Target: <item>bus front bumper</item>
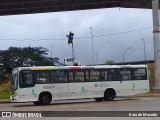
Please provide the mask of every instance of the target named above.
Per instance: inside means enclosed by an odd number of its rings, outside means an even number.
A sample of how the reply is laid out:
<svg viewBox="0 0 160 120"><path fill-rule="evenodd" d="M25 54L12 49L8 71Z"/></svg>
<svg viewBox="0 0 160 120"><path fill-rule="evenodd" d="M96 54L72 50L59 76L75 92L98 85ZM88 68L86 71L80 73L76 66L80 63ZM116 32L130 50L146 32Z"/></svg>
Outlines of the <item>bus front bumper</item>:
<svg viewBox="0 0 160 120"><path fill-rule="evenodd" d="M19 102L18 99L18 97L16 96L10 96L11 103L12 102Z"/></svg>

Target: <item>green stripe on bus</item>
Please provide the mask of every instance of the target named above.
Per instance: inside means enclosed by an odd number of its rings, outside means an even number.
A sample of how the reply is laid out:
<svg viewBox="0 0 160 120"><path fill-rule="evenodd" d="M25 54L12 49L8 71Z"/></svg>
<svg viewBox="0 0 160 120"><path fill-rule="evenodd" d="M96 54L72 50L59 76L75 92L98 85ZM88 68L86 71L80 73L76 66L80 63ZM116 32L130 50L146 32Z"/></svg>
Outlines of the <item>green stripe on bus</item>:
<svg viewBox="0 0 160 120"><path fill-rule="evenodd" d="M56 67L34 67L30 69L34 70L54 70L59 68Z"/></svg>
<svg viewBox="0 0 160 120"><path fill-rule="evenodd" d="M82 86L82 90L84 93L84 86Z"/></svg>
<svg viewBox="0 0 160 120"><path fill-rule="evenodd" d="M32 90L32 94L34 94L35 93L33 88Z"/></svg>

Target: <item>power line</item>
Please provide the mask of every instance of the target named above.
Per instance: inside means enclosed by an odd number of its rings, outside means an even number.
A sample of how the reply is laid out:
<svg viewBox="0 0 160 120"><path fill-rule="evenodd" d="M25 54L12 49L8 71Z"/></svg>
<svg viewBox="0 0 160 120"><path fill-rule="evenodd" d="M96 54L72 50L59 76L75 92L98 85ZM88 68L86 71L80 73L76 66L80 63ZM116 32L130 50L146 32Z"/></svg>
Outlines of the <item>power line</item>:
<svg viewBox="0 0 160 120"><path fill-rule="evenodd" d="M93 37L102 37L105 36L103 37L108 36L121 34L124 34L134 32L141 31L141 30L153 28L154 27L148 27L144 28L138 29L128 31L120 32L108 34L101 35L95 36Z"/></svg>
<svg viewBox="0 0 160 120"><path fill-rule="evenodd" d="M153 26L149 27L143 28L132 30L121 32L107 34L97 35L91 36L79 37L73 38L76 39L88 39L92 37L98 37L96 38L100 37L104 37L116 35L123 34L132 33L130 32L135 32L147 29L153 28L155 26ZM1 38L0 41L19 41L17 42L21 41L19 42L26 41L62 41L67 40L67 38L57 39L50 39L52 38L48 39L11 39L13 38L9 39L5 39ZM157 26L159 26L158 24Z"/></svg>
<svg viewBox="0 0 160 120"><path fill-rule="evenodd" d="M0 41L51 41L55 40L55 41L68 40L66 39L14 39L10 38L12 39L0 39Z"/></svg>

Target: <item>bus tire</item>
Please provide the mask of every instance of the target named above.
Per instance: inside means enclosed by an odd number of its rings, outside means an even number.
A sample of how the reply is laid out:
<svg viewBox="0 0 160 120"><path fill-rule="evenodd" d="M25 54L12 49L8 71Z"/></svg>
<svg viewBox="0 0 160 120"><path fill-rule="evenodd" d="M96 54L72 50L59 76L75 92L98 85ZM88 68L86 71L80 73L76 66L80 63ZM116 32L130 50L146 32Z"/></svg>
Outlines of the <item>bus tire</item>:
<svg viewBox="0 0 160 120"><path fill-rule="evenodd" d="M106 89L104 93L104 100L106 101L110 101L114 100L115 96L116 98L116 93L114 89L110 88L112 89Z"/></svg>
<svg viewBox="0 0 160 120"><path fill-rule="evenodd" d="M50 93L42 93L40 96L39 100L41 105L49 105L52 99L52 97Z"/></svg>
<svg viewBox="0 0 160 120"><path fill-rule="evenodd" d="M34 103L33 101L34 105L38 105L42 104L38 101L34 101Z"/></svg>
<svg viewBox="0 0 160 120"><path fill-rule="evenodd" d="M102 101L103 101L103 98L94 98L97 102Z"/></svg>

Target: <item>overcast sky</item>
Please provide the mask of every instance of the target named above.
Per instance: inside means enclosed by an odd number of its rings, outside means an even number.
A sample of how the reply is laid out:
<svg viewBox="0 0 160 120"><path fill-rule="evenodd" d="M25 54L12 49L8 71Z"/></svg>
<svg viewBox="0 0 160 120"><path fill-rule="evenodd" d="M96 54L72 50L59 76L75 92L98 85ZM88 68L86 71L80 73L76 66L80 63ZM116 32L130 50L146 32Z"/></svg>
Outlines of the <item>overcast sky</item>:
<svg viewBox="0 0 160 120"><path fill-rule="evenodd" d="M51 50L51 45L53 45L53 52L52 56L60 58L62 62L64 58L71 57L72 55L71 45L68 45L66 34L67 35L71 30L74 34L74 38L81 37L91 37L87 38L74 39L75 57L77 60L84 64L92 64L92 43L90 27L92 27L92 31L94 36L101 35L107 35L109 36L97 37L93 38L94 47L94 51L97 56L97 60L95 54L95 63L103 63L107 60L112 60L116 62L123 62L123 53L127 48L132 47L125 54L125 61L135 61L144 60L144 44L141 38L143 38L146 44L146 52L147 60L153 59L153 46L152 11L145 9L136 9L118 8L108 8L106 9L89 10L62 12L46 13L26 15L0 16L0 42L1 40L0 49L2 50L7 49L11 46L18 47L26 47L30 46L33 47L37 47L41 46ZM111 34L131 31L133 30L138 30L139 31L125 33L124 34L108 35ZM53 40L47 40L45 41L41 39L55 39ZM47 53L51 56L50 51ZM9 40L13 38L15 40ZM31 40L24 40L29 39ZM143 29L139 30L138 29Z"/></svg>

